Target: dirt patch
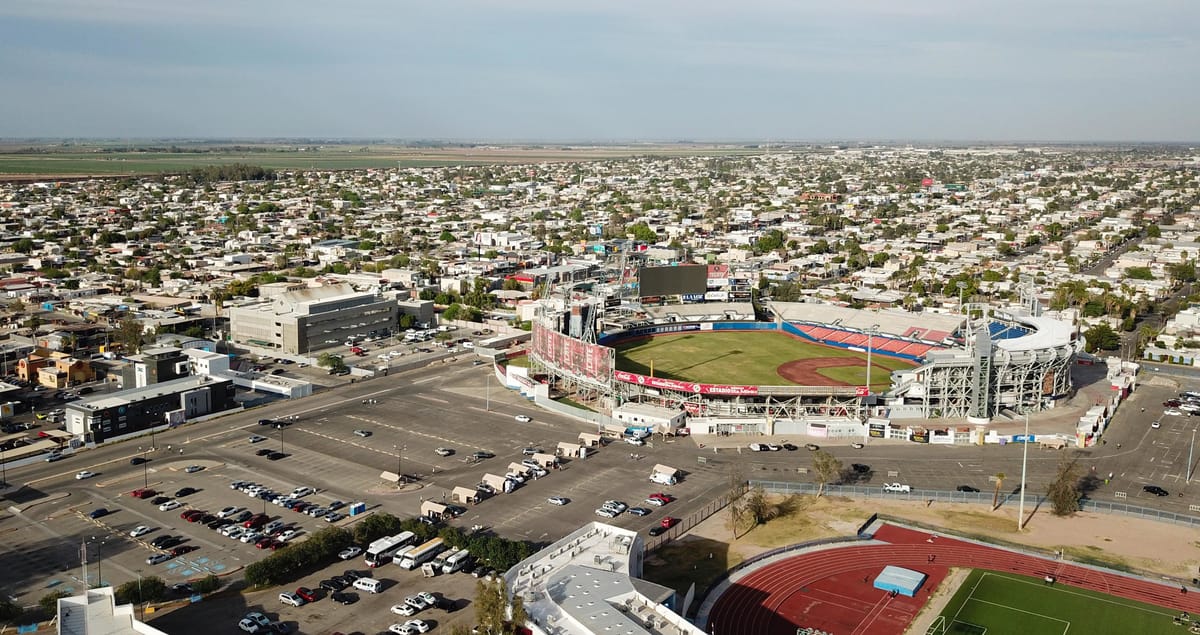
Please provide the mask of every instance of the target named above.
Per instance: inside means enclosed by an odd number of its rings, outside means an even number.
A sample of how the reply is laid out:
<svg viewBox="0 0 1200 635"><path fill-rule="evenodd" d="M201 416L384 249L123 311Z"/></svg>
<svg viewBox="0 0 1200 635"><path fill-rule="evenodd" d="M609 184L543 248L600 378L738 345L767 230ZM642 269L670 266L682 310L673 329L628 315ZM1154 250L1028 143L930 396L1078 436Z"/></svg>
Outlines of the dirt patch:
<svg viewBox="0 0 1200 635"><path fill-rule="evenodd" d="M847 367L866 367L865 360L853 358L825 357L827 358L817 358L794 360L779 366L776 371L780 377L800 385L817 386L846 386L851 384L832 380L820 374L819 370L824 368Z"/></svg>

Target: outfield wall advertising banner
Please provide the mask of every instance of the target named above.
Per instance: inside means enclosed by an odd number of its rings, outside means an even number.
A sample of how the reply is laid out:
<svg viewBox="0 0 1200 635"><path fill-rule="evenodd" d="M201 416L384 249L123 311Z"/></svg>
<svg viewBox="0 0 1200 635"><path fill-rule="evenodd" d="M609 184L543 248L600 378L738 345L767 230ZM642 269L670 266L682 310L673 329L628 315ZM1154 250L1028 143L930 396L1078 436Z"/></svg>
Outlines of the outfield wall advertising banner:
<svg viewBox="0 0 1200 635"><path fill-rule="evenodd" d="M565 372L602 383L606 383L614 370L614 350L607 347L587 343L541 326L535 323L531 335L531 354L558 369Z"/></svg>
<svg viewBox="0 0 1200 635"><path fill-rule="evenodd" d="M686 382L637 374L624 371L615 371L614 378L619 381L654 388L702 394L721 395L750 396L758 395L758 386L748 385L724 385L706 384Z"/></svg>

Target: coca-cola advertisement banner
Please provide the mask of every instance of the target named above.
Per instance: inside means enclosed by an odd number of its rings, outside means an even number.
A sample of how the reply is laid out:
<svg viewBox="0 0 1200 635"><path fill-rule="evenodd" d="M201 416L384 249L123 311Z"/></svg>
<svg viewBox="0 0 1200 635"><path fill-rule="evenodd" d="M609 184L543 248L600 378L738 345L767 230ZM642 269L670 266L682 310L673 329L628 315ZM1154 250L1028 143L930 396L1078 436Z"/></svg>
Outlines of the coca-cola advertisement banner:
<svg viewBox="0 0 1200 635"><path fill-rule="evenodd" d="M642 375L623 371L617 371L613 374L616 380L654 388L701 394L747 396L758 395L758 386L750 385L724 385L695 383Z"/></svg>

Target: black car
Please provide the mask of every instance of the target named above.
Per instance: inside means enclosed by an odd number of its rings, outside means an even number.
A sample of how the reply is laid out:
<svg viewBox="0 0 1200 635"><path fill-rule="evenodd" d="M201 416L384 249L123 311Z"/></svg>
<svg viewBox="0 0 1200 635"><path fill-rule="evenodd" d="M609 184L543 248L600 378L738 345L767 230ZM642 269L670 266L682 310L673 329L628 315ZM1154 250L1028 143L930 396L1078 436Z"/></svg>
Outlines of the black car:
<svg viewBox="0 0 1200 635"><path fill-rule="evenodd" d="M130 465L140 465L148 462L149 459L142 457L134 457L130 459Z"/></svg>
<svg viewBox="0 0 1200 635"><path fill-rule="evenodd" d="M183 538L179 536L168 536L166 540L164 540L160 543L159 548L164 549L175 547L183 542Z"/></svg>
<svg viewBox="0 0 1200 635"><path fill-rule="evenodd" d="M272 452L266 456L270 461L276 461L287 457L288 455L282 452Z"/></svg>
<svg viewBox="0 0 1200 635"><path fill-rule="evenodd" d="M171 591L177 594L186 595L190 595L193 591L192 586L188 583L176 583L170 587Z"/></svg>
<svg viewBox="0 0 1200 635"><path fill-rule="evenodd" d="M210 522L206 523L206 526L213 530L217 530L221 528L229 525L233 523L232 519L222 518L218 518Z"/></svg>
<svg viewBox="0 0 1200 635"><path fill-rule="evenodd" d="M162 496L157 496L152 499L151 502L154 505L160 505L172 499L170 497Z"/></svg>
<svg viewBox="0 0 1200 635"><path fill-rule="evenodd" d="M782 448L788 451L795 451L799 449L797 445L790 443L783 443Z"/></svg>
<svg viewBox="0 0 1200 635"><path fill-rule="evenodd" d="M967 485L961 485L956 488L958 492L976 493L980 492L980 489Z"/></svg>
<svg viewBox="0 0 1200 635"><path fill-rule="evenodd" d="M152 546L157 548L161 547L162 543L172 537L169 535L163 535L158 537L153 540L149 542Z"/></svg>
<svg viewBox="0 0 1200 635"><path fill-rule="evenodd" d="M1170 495L1167 491L1161 487L1154 485L1146 485L1143 487L1143 491L1161 497Z"/></svg>
<svg viewBox="0 0 1200 635"><path fill-rule="evenodd" d="M274 423L275 422L271 419L266 418L262 419L258 419L258 425L270 425Z"/></svg>
<svg viewBox="0 0 1200 635"><path fill-rule="evenodd" d="M657 536L667 531L667 529L661 526L654 526L648 531L649 535L653 536Z"/></svg>
<svg viewBox="0 0 1200 635"><path fill-rule="evenodd" d="M348 568L343 574L343 578L348 579L353 583L353 581L367 576L365 576L354 570Z"/></svg>
<svg viewBox="0 0 1200 635"><path fill-rule="evenodd" d="M330 598L334 601L344 605L348 605L353 604L359 600L358 595L354 593L336 592L331 594Z"/></svg>
<svg viewBox="0 0 1200 635"><path fill-rule="evenodd" d="M240 523L244 522L254 516L253 512L245 510L232 519L236 523Z"/></svg>
<svg viewBox="0 0 1200 635"><path fill-rule="evenodd" d="M871 469L869 465L857 463L853 463L851 466L852 471L856 473L863 474L869 473Z"/></svg>
<svg viewBox="0 0 1200 635"><path fill-rule="evenodd" d="M261 448L256 451L256 456L267 456L276 451L274 451L268 448Z"/></svg>
<svg viewBox="0 0 1200 635"><path fill-rule="evenodd" d="M436 603L436 607L448 613L454 612L459 609L458 601L443 597L438 597Z"/></svg>
<svg viewBox="0 0 1200 635"><path fill-rule="evenodd" d="M182 497L190 495L196 493L197 489L190 487L183 487L175 492L175 497Z"/></svg>
<svg viewBox="0 0 1200 635"><path fill-rule="evenodd" d="M111 512L105 508L98 508L89 513L89 518L93 519L97 519L107 515Z"/></svg>
<svg viewBox="0 0 1200 635"><path fill-rule="evenodd" d="M484 451L477 451L472 456L473 459L480 460L494 458L495 454L490 452Z"/></svg>
<svg viewBox="0 0 1200 635"><path fill-rule="evenodd" d="M319 585L321 588L330 591L340 591L346 588L347 585L340 579L331 578L321 581Z"/></svg>

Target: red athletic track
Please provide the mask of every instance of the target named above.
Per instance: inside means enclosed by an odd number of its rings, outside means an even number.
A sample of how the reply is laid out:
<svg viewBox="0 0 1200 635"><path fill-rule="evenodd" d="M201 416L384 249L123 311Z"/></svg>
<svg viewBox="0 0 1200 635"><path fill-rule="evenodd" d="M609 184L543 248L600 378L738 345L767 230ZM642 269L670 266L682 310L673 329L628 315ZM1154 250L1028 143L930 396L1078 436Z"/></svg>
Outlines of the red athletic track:
<svg viewBox="0 0 1200 635"><path fill-rule="evenodd" d="M717 635L794 635L797 627L817 628L838 635L901 635L952 566L1014 573L1040 578L1053 574L1057 582L1200 615L1200 593L1181 593L1179 588L1062 562L1036 557L893 526L883 525L875 534L874 539L892 544L859 545L805 553L756 570L729 587L716 602L709 617L708 632ZM922 572L929 576L915 598L890 598L888 593L874 588L864 577L872 580L889 564Z"/></svg>

